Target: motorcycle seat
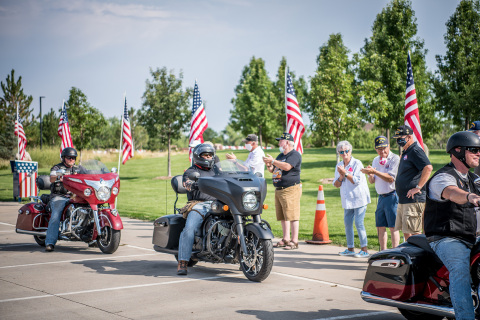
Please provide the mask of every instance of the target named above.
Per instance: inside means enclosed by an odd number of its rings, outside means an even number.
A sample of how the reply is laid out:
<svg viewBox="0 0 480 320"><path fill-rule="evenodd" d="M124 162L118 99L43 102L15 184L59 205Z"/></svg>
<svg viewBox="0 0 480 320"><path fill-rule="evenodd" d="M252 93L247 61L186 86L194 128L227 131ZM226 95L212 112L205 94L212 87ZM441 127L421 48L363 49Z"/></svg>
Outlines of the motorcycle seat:
<svg viewBox="0 0 480 320"><path fill-rule="evenodd" d="M407 239L407 243L411 244L420 248L421 248L430 254L432 254L434 258L437 263L443 264L443 263L432 248L431 247L425 235L423 234L420 234L411 236Z"/></svg>
<svg viewBox="0 0 480 320"><path fill-rule="evenodd" d="M187 191L183 186L183 175L176 175L178 176L174 176L171 180L171 185L176 194L186 194L187 192Z"/></svg>

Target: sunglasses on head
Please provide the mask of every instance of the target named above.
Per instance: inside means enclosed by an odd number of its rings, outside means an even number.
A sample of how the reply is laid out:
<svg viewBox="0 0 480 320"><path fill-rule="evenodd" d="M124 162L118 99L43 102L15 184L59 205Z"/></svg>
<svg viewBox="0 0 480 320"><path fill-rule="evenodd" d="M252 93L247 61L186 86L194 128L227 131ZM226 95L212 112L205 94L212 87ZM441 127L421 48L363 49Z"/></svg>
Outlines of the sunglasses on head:
<svg viewBox="0 0 480 320"><path fill-rule="evenodd" d="M480 148L478 147L466 147L465 149L469 151L474 154L480 153Z"/></svg>
<svg viewBox="0 0 480 320"><path fill-rule="evenodd" d="M72 160L76 160L76 157L70 157L68 156L64 158L67 158L65 159Z"/></svg>
<svg viewBox="0 0 480 320"><path fill-rule="evenodd" d="M348 154L350 150L346 150L342 151L339 151L339 154L345 154L343 153Z"/></svg>

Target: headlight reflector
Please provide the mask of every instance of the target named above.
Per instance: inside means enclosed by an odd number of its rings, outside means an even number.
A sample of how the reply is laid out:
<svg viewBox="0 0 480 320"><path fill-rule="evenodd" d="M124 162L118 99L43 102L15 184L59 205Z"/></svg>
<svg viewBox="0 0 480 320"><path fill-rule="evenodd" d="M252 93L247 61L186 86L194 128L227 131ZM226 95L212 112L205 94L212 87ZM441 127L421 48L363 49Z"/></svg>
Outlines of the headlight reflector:
<svg viewBox="0 0 480 320"><path fill-rule="evenodd" d="M105 186L101 186L96 192L96 196L98 200L103 201L107 201L110 197L111 193L109 188Z"/></svg>
<svg viewBox="0 0 480 320"><path fill-rule="evenodd" d="M257 209L259 202L258 204L257 198L254 192L247 192L243 195L242 200L244 208L250 211Z"/></svg>

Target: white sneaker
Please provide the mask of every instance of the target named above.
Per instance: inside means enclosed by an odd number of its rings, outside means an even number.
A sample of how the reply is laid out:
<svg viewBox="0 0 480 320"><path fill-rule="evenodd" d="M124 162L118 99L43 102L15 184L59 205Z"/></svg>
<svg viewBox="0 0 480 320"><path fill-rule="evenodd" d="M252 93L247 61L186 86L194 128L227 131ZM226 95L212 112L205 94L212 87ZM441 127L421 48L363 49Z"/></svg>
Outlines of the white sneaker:
<svg viewBox="0 0 480 320"><path fill-rule="evenodd" d="M354 256L357 258L366 258L370 257L370 254L369 253L362 250L360 252L355 254Z"/></svg>

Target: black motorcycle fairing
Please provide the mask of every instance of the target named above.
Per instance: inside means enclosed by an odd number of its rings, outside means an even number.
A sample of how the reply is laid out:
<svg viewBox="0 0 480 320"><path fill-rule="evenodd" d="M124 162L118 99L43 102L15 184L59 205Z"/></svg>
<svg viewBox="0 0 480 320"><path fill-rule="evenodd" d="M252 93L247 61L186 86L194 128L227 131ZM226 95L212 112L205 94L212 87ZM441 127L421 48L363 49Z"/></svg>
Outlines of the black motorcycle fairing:
<svg viewBox="0 0 480 320"><path fill-rule="evenodd" d="M254 222L252 223L246 224L245 229L247 230L245 231L250 231L256 235L259 239L262 239L269 240L274 238L274 236L270 229L269 230L265 223L258 223Z"/></svg>
<svg viewBox="0 0 480 320"><path fill-rule="evenodd" d="M219 174L212 177L201 177L198 181L198 187L201 192L209 195L215 198L221 202L228 205L233 214L246 215L254 215L261 214L263 210L261 205L265 199L266 195L266 180L258 177L249 171L248 173L232 174ZM243 207L242 200L242 195L247 192L254 192L260 204L254 211L248 211Z"/></svg>

